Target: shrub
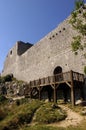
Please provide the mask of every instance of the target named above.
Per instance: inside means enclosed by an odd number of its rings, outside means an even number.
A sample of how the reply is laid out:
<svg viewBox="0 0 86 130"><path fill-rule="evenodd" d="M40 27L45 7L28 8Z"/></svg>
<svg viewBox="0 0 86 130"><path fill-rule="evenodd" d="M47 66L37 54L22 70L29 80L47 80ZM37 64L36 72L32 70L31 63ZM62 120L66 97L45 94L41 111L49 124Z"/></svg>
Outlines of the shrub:
<svg viewBox="0 0 86 130"><path fill-rule="evenodd" d="M82 6L84 6L84 0L76 0L75 3L75 10L77 10Z"/></svg>
<svg viewBox="0 0 86 130"><path fill-rule="evenodd" d="M5 82L8 81L12 81L13 75L11 74L9 74L5 76L4 77Z"/></svg>

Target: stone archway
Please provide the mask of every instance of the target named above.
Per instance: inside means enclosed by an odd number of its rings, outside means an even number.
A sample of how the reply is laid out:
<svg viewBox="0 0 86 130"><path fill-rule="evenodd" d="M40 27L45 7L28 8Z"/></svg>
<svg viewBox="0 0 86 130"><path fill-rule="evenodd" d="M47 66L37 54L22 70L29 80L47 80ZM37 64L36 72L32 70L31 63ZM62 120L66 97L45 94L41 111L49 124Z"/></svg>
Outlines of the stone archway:
<svg viewBox="0 0 86 130"><path fill-rule="evenodd" d="M53 74L55 75L61 73L62 73L62 67L60 66L58 66L54 69Z"/></svg>

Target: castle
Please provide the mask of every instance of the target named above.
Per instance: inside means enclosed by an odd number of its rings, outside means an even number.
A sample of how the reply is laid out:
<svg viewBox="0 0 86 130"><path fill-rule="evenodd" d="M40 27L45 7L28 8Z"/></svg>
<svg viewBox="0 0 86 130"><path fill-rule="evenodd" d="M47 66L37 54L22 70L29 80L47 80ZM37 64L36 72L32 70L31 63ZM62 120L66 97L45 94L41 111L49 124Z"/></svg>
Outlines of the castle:
<svg viewBox="0 0 86 130"><path fill-rule="evenodd" d="M86 99L86 79L84 83L84 67L86 67L86 6L83 6L85 7L79 9L77 12L73 12L71 16L70 16L65 20L57 27L47 35L35 44L33 45L30 43L25 43L21 41L16 42L15 46L9 51L4 64L4 68L2 74L2 76L9 74L13 74L13 76L19 80L22 80L28 82L28 86L25 91L25 92L31 96L29 97L34 96L34 92L38 94L40 100L43 96L45 99L46 95L43 91L46 91L48 96L47 96L50 102L53 96L53 100L56 104L57 98L57 91L59 91L58 95L60 94L61 97L60 90L64 91L63 92L63 97L66 102L69 97L72 102L73 107L75 103L75 99L80 99L78 98ZM83 82L84 84L84 90L83 87ZM84 94L83 93L83 89L84 91L85 89ZM74 49L72 45L74 45ZM69 96L68 98L68 94L69 92ZM74 90L76 89L77 91ZM70 97L71 94L71 99Z"/></svg>
<svg viewBox="0 0 86 130"><path fill-rule="evenodd" d="M73 37L74 37L80 34L77 30L73 28L73 27L69 22L71 16L70 16L65 20L57 27L47 35L35 44L33 45L29 43L25 43L21 41L16 42L16 43L13 48L9 51L4 64L4 68L2 74L2 75L6 75L11 73L19 80L27 81L28 82L41 78L53 75L58 73L65 72L72 70L83 74L85 72L83 71L85 64L86 66L86 58L83 56L86 52L86 48L84 48L84 50L79 52L77 55L74 54L72 50L71 43L73 41ZM86 34L84 37L83 35L82 44L85 42L86 42ZM80 16L83 14L81 13L78 15ZM82 9L84 10L85 13L86 11L86 9ZM86 21L84 21L85 22L86 24Z"/></svg>

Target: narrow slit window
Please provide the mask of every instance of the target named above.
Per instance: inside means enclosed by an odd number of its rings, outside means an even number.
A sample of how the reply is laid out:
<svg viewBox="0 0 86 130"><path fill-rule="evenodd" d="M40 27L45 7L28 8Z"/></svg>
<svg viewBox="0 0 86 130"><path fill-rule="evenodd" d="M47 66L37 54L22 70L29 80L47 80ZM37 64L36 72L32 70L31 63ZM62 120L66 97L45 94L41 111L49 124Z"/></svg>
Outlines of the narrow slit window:
<svg viewBox="0 0 86 130"><path fill-rule="evenodd" d="M12 55L12 49L10 52L10 55Z"/></svg>

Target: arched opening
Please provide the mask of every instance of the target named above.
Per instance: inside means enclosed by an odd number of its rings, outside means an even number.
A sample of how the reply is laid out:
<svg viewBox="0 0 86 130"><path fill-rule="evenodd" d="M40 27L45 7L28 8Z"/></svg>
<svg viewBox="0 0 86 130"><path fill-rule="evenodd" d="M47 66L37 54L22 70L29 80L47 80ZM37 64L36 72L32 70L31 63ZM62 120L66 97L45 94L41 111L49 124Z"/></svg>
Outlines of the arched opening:
<svg viewBox="0 0 86 130"><path fill-rule="evenodd" d="M61 73L62 73L62 67L58 66L54 69L53 75L54 74L55 75Z"/></svg>

